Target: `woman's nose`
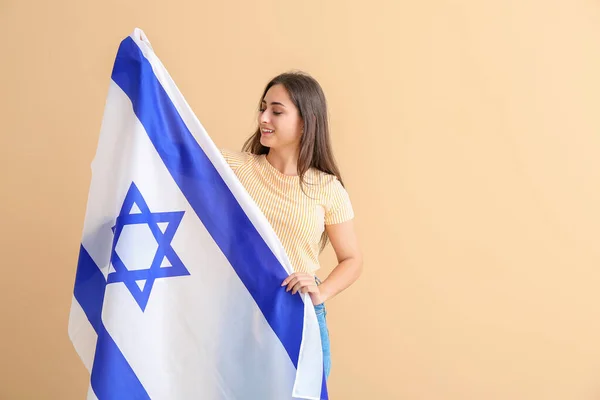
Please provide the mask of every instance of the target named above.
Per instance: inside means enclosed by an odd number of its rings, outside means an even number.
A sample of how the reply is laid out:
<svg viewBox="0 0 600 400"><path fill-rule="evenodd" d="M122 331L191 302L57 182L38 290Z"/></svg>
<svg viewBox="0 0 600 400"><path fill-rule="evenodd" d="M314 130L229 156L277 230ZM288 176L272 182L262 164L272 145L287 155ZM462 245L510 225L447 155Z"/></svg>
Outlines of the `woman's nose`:
<svg viewBox="0 0 600 400"><path fill-rule="evenodd" d="M267 123L269 122L268 113L269 112L265 111L263 112L262 112L259 118L259 121L262 123Z"/></svg>

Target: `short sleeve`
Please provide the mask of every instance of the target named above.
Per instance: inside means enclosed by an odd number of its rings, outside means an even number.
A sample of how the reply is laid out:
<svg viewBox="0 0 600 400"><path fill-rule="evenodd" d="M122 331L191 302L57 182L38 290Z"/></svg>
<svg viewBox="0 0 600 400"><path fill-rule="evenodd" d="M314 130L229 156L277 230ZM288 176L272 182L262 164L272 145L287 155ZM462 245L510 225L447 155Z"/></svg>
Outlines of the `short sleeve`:
<svg viewBox="0 0 600 400"><path fill-rule="evenodd" d="M250 156L250 153L233 151L225 149L220 149L221 154L222 154L226 161L232 169L234 171L248 160Z"/></svg>
<svg viewBox="0 0 600 400"><path fill-rule="evenodd" d="M339 224L350 220L354 218L354 212L348 193L337 178L334 178L328 186L328 203L326 206L324 221L326 225Z"/></svg>

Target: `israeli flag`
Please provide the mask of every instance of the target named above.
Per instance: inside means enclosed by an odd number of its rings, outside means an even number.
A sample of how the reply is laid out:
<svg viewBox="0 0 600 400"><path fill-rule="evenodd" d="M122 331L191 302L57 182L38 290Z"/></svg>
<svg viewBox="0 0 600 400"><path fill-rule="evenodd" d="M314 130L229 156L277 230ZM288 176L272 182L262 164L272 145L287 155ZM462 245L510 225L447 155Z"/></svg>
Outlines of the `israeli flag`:
<svg viewBox="0 0 600 400"><path fill-rule="evenodd" d="M220 399L235 400L327 399L318 322L309 295L292 295L279 285L293 271L282 245L264 216L239 182L157 57L143 32L138 29L121 42L113 68L96 155L92 163L92 176L76 275L69 325L69 337L91 375L88 399Z"/></svg>

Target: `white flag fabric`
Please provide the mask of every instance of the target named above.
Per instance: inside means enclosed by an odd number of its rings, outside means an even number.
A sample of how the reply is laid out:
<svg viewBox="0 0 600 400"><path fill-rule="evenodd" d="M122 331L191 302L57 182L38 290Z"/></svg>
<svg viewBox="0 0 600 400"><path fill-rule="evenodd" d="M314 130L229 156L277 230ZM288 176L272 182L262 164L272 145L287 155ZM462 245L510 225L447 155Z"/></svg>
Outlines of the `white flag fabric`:
<svg viewBox="0 0 600 400"><path fill-rule="evenodd" d="M292 295L279 285L293 271L284 249L268 222L233 173L154 52L144 32L136 28L132 35L122 40L114 63L96 155L92 163L92 176L75 281L68 334L90 374L89 399L219 399L235 400L327 399L319 327L309 295Z"/></svg>

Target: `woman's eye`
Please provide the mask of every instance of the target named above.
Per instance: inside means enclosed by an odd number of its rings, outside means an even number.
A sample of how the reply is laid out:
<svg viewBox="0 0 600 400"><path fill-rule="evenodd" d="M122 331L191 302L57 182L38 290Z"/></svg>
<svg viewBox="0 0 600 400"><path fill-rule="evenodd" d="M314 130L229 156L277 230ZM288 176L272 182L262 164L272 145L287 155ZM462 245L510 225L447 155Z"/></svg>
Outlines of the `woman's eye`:
<svg viewBox="0 0 600 400"><path fill-rule="evenodd" d="M273 114L276 115L280 115L284 112L273 111ZM266 108L260 108L259 111L261 113L265 112L266 110Z"/></svg>

